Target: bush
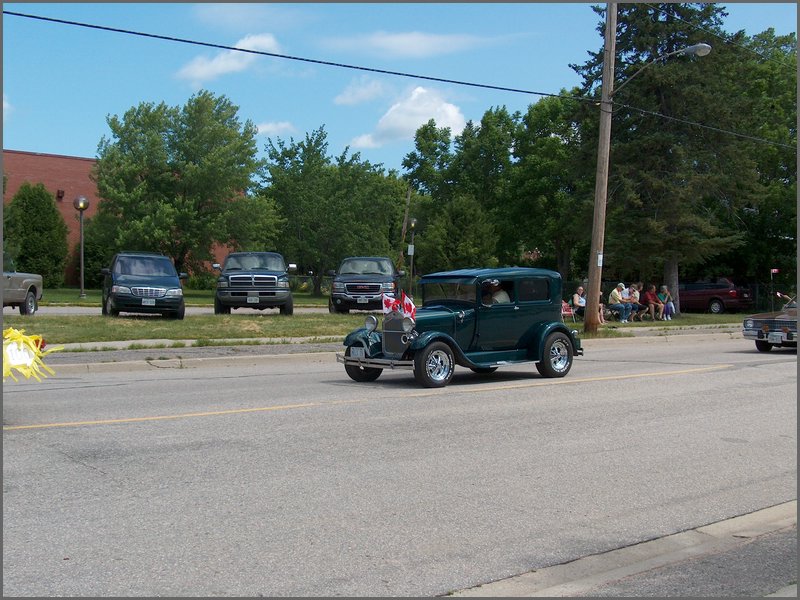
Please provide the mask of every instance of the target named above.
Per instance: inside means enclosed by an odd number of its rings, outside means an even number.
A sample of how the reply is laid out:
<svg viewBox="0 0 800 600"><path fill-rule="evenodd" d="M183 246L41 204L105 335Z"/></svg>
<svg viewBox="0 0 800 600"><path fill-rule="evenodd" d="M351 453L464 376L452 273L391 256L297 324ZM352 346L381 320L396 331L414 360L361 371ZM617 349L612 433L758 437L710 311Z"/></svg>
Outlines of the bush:
<svg viewBox="0 0 800 600"><path fill-rule="evenodd" d="M7 238L19 271L42 274L45 287L57 288L64 284L64 272L68 255L67 234L67 226L56 205L54 197L41 183L33 185L27 182L22 184L5 211L4 218L4 242Z"/></svg>

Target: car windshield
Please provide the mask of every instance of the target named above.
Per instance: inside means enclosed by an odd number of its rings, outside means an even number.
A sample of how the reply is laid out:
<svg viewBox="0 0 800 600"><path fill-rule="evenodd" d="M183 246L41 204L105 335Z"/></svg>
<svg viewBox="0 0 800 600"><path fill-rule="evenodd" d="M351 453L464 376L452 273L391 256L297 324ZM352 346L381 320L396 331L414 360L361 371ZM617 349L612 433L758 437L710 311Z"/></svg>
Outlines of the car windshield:
<svg viewBox="0 0 800 600"><path fill-rule="evenodd" d="M119 258L115 266L115 272L124 275L147 276L161 277L168 276L177 276L174 266L168 258L164 257L132 257L128 256Z"/></svg>
<svg viewBox="0 0 800 600"><path fill-rule="evenodd" d="M476 286L472 283L456 283L430 282L422 285L423 297L423 305L442 304L455 302L475 304L476 298Z"/></svg>
<svg viewBox="0 0 800 600"><path fill-rule="evenodd" d="M340 267L339 274L344 275L393 275L394 270L390 261L386 259L352 259L344 261Z"/></svg>
<svg viewBox="0 0 800 600"><path fill-rule="evenodd" d="M230 255L226 258L224 270L262 270L281 271L285 270L284 263L280 256L268 254L248 254L244 255Z"/></svg>

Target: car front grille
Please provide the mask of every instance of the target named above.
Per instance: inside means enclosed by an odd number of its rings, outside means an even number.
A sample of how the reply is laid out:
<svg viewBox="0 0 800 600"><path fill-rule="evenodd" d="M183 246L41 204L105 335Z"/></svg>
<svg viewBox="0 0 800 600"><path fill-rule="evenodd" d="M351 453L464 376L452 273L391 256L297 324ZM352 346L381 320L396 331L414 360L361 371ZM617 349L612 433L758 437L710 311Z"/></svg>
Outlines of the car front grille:
<svg viewBox="0 0 800 600"><path fill-rule="evenodd" d="M269 275L231 275L229 278L229 287L236 288L252 288L273 287L277 285L277 277Z"/></svg>
<svg viewBox="0 0 800 600"><path fill-rule="evenodd" d="M378 295L381 291L381 283L347 283L345 286L346 293L353 296L362 295Z"/></svg>
<svg viewBox="0 0 800 600"><path fill-rule="evenodd" d="M132 287L131 291L134 296L146 298L160 298L166 295L166 288L140 287Z"/></svg>
<svg viewBox="0 0 800 600"><path fill-rule="evenodd" d="M793 320L772 320L768 321L760 320L753 320L753 329L763 330L767 329L770 331L790 331L797 332L797 322Z"/></svg>

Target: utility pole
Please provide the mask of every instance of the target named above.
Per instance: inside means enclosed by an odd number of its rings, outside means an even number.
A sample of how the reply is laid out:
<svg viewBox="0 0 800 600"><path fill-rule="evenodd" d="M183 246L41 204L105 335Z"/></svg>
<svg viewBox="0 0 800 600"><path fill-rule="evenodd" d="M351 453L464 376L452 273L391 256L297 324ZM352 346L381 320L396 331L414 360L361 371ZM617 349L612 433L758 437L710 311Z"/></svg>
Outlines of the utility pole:
<svg viewBox="0 0 800 600"><path fill-rule="evenodd" d="M599 325L599 309L601 289L605 222L606 218L607 188L610 157L610 147L612 108L611 97L613 93L617 15L617 3L607 3L606 22L601 91L599 134L593 221L588 273L587 298L584 320L584 333L596 333Z"/></svg>

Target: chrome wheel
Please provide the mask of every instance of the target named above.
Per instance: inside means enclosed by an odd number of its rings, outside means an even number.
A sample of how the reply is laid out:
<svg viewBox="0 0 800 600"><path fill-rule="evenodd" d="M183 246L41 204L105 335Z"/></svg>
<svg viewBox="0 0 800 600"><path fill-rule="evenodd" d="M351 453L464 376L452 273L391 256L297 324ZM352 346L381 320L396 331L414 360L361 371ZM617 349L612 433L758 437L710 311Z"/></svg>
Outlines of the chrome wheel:
<svg viewBox="0 0 800 600"><path fill-rule="evenodd" d="M440 342L434 342L421 351L417 353L414 359L414 373L417 380L425 387L442 387L448 384L453 375L455 363L452 351L446 343Z"/></svg>
<svg viewBox="0 0 800 600"><path fill-rule="evenodd" d="M538 372L545 377L563 377L568 373L571 367L573 358L572 343L566 334L559 332L554 332L546 339L543 350L542 360L536 364Z"/></svg>

